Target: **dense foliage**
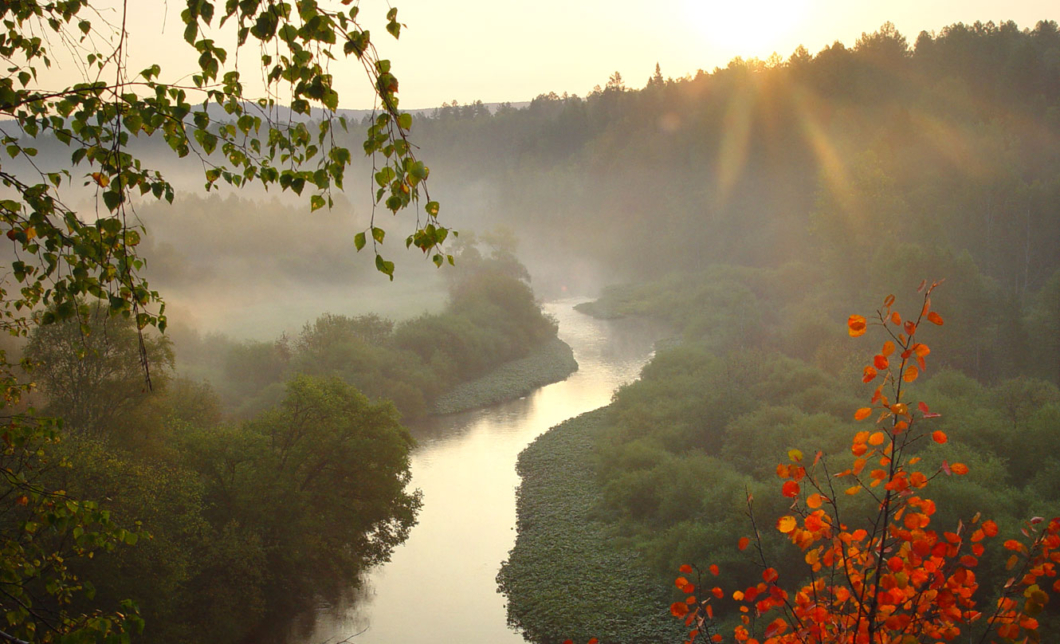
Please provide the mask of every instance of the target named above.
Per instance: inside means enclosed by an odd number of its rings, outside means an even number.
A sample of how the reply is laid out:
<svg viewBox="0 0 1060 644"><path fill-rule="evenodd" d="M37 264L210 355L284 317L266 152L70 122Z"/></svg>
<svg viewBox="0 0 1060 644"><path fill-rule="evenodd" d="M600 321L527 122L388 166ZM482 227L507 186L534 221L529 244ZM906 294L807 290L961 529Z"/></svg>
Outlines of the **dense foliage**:
<svg viewBox="0 0 1060 644"><path fill-rule="evenodd" d="M386 560L414 523L420 495L407 489L411 440L390 397L412 415L431 413L435 396L510 359L516 361L494 379L487 375L447 401L449 405L489 404L499 394L515 397L525 392L527 378L561 379L573 369L570 349L556 338L555 322L541 313L518 262L502 249L483 255L468 245L469 261L453 274L451 305L444 313L422 316L397 324L374 315L352 317L327 314L306 325L294 341L238 343L215 337L200 356L212 353L223 401L208 383L174 371L176 354L168 337L138 333L133 322L97 308L89 318L36 327L22 350L40 389L32 395L48 414L64 419L62 435L48 428L54 444L29 460L25 511L55 512L43 490L62 490L72 508L53 538L61 554L62 535L77 526L77 554L134 543L107 556L75 559L69 576L93 581L94 594L66 599L71 614L93 615L96 608L135 598L146 625L145 637L158 642L237 642L256 635L263 621L302 610L316 598L334 597L356 584L360 571ZM144 387L140 337L152 367L152 389ZM14 462L37 445L11 445ZM75 500L95 497L107 500L100 506ZM42 594L31 583L26 593Z"/></svg>
<svg viewBox="0 0 1060 644"><path fill-rule="evenodd" d="M592 269L574 272L594 257L604 278L654 279L723 264L778 269L790 263L821 266L814 279L833 282L827 307L860 305L866 293L886 292L929 275L946 276L961 316L975 311L974 343L940 354L980 378L1035 377L1060 379L1057 319L1060 222L1055 211L1060 185L1060 35L1055 22L1043 21L1025 30L1010 22L953 25L908 39L888 25L848 46L836 43L815 54L800 48L786 60L734 60L726 67L679 79L654 78L637 91L614 82L584 97L539 96L525 109L486 110L474 105L443 108L420 124L419 136L438 176L474 175L490 187L484 204L503 203L501 214L469 197L468 206L484 218L510 220L530 246L549 250L530 268L562 285L597 276ZM555 262L560 255L578 258L577 262ZM1008 323L1015 310L1022 324Z"/></svg>
<svg viewBox="0 0 1060 644"><path fill-rule="evenodd" d="M605 316L654 315L669 320L681 337L672 349L661 349L636 382L618 391L596 448L600 515L608 518L611 530L637 549L661 579L684 563L717 564L730 580L758 578L760 563L734 547L735 535L748 533L747 498L753 496L756 515L773 518L787 513L792 500L776 494L776 462L790 462L790 449L819 450L828 463L849 462L849 437L859 431L852 412L876 384L852 385L870 376L837 325L822 329L820 314L810 315L815 304L829 311L829 284L816 283L792 266L780 270L713 267L697 279L675 279L613 290L586 310ZM1060 467L1053 445L1060 425L1060 391L1054 383L1026 376L983 383L959 371L960 360L948 360L945 351L960 349L963 319L975 319L960 300L961 284L947 281L943 300L959 295L952 315L947 314L945 331L930 341L931 369L918 369L918 400L930 401L932 430L946 436L946 445L920 441L908 448L925 472L937 471L945 460L962 462L970 472L959 481L940 479L932 483L933 524L951 528L979 513L995 521L1005 539L1015 537L1024 518L1060 515L1055 474ZM761 526L763 558L785 579L803 579L803 557L784 548L785 536ZM1005 556L995 553L983 557L976 570L980 586L997 589L1005 582ZM857 496L846 499L846 517L874 516L875 502ZM728 614L732 600L717 602L720 617Z"/></svg>
<svg viewBox="0 0 1060 644"><path fill-rule="evenodd" d="M279 437L297 425L282 417L273 420L287 427L247 428L248 435L269 435L259 453L244 455L254 467L273 466L248 478L269 481L262 498L247 495L255 512L205 521L211 485L172 452L180 443L181 414L204 421L212 404L207 393L190 385L173 389L198 399L190 408L147 400L146 390L161 398L172 356L167 343L144 330L167 328L164 303L142 274L141 232L132 211L134 198L174 201L174 185L150 162L139 157L130 142L142 136L163 143L165 157L197 156L208 191L216 184L277 186L301 195L308 186L313 211L332 203L331 189L340 189L352 154L331 135L332 124L346 128L329 66L340 50L364 67L371 92L383 105L368 129L363 150L380 156L375 201L395 213L417 202L428 172L405 138L412 118L398 110L397 80L357 21L358 8L331 10L311 0L248 2L189 1L180 16L185 43L198 57L193 70L129 69L125 12L115 25L85 0L27 1L0 4L0 55L6 63L0 83L0 139L8 159L1 170L0 229L12 243L0 289L0 333L31 337L25 362L15 365L0 351L4 415L0 579L0 607L6 619L0 635L6 641L126 642L144 626L129 596L143 596L146 615L168 615L151 639L237 638L279 592L263 566L279 556L290 560L281 583L306 590L305 576L325 570L349 573L363 564L383 559L412 523L416 500L406 495L408 438L390 406L375 407L346 385L292 381L285 401L311 413L302 422L330 432L331 448L346 447L358 452L339 478L327 477L330 493L346 491L352 512L338 513L316 543L306 537L324 526L298 520L321 512L296 494L313 490L306 472L275 470L276 452L294 447ZM429 200L407 241L442 263L438 247L448 233L437 221L438 204ZM260 99L245 91L235 60L247 45L257 45L262 85ZM35 386L27 374L40 361L48 412L66 419L40 418L24 398ZM141 541L141 548L100 569L94 554ZM95 214L74 210L78 183L94 190ZM208 567L220 561L231 571L246 566L229 591ZM352 241L357 250L385 235L373 220ZM377 457L362 452L385 436L396 443ZM387 31L396 39L402 28L392 7L387 14ZM54 71L77 71L81 81L65 86ZM155 525L146 546L140 536L141 518ZM375 484L348 476L363 463ZM336 566L321 566L322 550L335 550ZM376 253L377 269L392 276L395 267ZM313 105L324 110L324 119L308 124ZM38 157L38 142L63 153ZM87 498L107 498L107 510ZM226 477L240 469L226 462Z"/></svg>
<svg viewBox="0 0 1060 644"><path fill-rule="evenodd" d="M922 465L923 443L948 444L948 434L930 424L941 415L922 400L914 405L908 392L927 366L932 351L925 341L925 326L946 324L932 305L931 294L937 285L923 282L921 311L900 313L891 294L870 318L854 313L847 321L850 337L861 337L872 327L880 327L885 342L863 371L862 382L876 384L868 405L853 413L855 421L876 420L852 437L850 468L818 452L811 460L794 447L776 468L781 497L792 500L773 527L796 547L805 564L805 585L790 590L763 549L763 532L769 529L754 512L752 494L746 500L753 537L740 537L737 544L760 567L760 580L730 595L740 605L740 622L732 631L736 642L779 644L811 641L833 643L876 642L896 644L948 641L967 635L973 641L1038 642L1054 625L1042 628L1051 591L1060 591L1060 581L1049 583L1060 560L1060 519L1029 518L1020 529L1023 537L1006 540L1008 580L1001 584L978 572L992 538L999 536L999 525L979 513L949 525L936 522L939 506L925 491L937 478L968 475L969 467L962 462ZM723 574L714 563L696 573L697 584L682 575L674 583L686 598L671 605L671 612L691 628L688 639L726 640L718 628L714 604L728 595L720 585L706 591L713 578ZM869 496L872 504L852 512L846 498ZM682 564L680 572L691 575L696 568Z"/></svg>
<svg viewBox="0 0 1060 644"><path fill-rule="evenodd" d="M222 398L226 411L243 418L272 405L284 381L295 373L338 376L372 398L391 400L406 419L430 414L441 396L447 395L447 412L497 402L497 394L513 398L523 395L530 378L541 384L561 379L571 372L570 360L563 360L562 348L547 352L545 343L556 338L556 322L541 312L522 266L507 247L493 247L483 255L474 241L463 240L459 266L450 271L449 302L440 314L424 314L396 323L373 314L358 316L325 314L306 324L294 339L283 336L274 341L235 341L222 336L175 332L183 372L211 381ZM503 384L504 374L492 372L503 364L524 358L536 351L540 359L519 371L516 381ZM461 397L467 397L468 382L489 375L486 388L461 403L448 394L457 386L463 386ZM500 387L493 395L487 389Z"/></svg>
<svg viewBox="0 0 1060 644"><path fill-rule="evenodd" d="M81 324L69 321L38 328L26 349L27 359L41 364L41 383L47 411L68 419L62 440L47 450L64 466L34 469L43 489L61 490L72 499L104 498L106 524L135 530L117 532L133 548L121 549L111 556L75 559L70 567L80 578L93 580L94 594L68 598L69 610L91 614L96 606L115 606L124 598L134 598L147 625L144 635L152 641L239 641L252 631L267 613L298 609L312 596L333 594L346 587L365 567L386 560L414 523L419 496L405 489L409 479L408 455L413 442L390 402L373 403L351 386L330 377L294 376L279 389L276 407L244 422L222 420L219 402L208 386L160 372L152 391L145 391L139 365L135 329L130 321L101 315L99 327L91 326L83 357L73 359L42 339L60 337L80 338ZM121 356L132 356L131 365L122 363Z"/></svg>

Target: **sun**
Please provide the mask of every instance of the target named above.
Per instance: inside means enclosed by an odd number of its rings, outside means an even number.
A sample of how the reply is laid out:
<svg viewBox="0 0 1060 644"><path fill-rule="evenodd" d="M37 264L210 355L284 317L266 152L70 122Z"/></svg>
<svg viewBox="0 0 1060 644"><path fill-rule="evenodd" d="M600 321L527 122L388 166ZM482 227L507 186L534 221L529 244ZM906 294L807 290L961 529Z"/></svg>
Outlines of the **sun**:
<svg viewBox="0 0 1060 644"><path fill-rule="evenodd" d="M787 41L799 29L808 11L809 0L753 0L749 1L685 0L685 10L689 26L712 49L719 50L734 56L767 58L771 53L787 48Z"/></svg>

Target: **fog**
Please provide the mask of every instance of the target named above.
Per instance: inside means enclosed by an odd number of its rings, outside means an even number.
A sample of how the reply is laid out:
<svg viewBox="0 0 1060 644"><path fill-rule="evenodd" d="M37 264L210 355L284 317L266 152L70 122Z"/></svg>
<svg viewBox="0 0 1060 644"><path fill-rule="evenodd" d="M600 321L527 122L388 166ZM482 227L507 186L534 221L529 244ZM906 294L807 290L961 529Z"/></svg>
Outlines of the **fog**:
<svg viewBox="0 0 1060 644"><path fill-rule="evenodd" d="M92 301L54 324L30 324L25 339L5 341L6 352L38 364L34 371L9 370L34 384L32 396L8 400L14 410L66 418L56 450L75 475L42 468L41 480L84 498L105 497L122 525L153 533L111 565L104 556L77 564L102 588L98 600L78 594L77 611L136 596L155 641L254 642L318 606L340 606L405 543L425 502L414 487L415 431L443 415L454 420L446 437L484 439L472 417L446 415L523 398L579 368L563 334L591 315L596 349L608 342L608 321L621 319L665 329L638 381L613 391L606 411L552 431L522 459L515 546L499 583L505 598L486 633L515 626L531 641L650 642L675 633L666 615L678 566L724 561L736 575L761 579L760 565L732 555L732 542L747 531L745 498L754 496L767 516L788 511L800 493L777 495L776 462L802 462L789 450L849 462L854 409L897 419L902 383L915 384L917 430L930 419L933 433L888 433L899 459L912 453L932 480L942 526L985 513L1013 536L1026 518L1060 513L1060 32L1047 20L1033 25L977 23L904 36L889 23L851 43L730 64L674 79L660 65L648 79L624 79L617 71L584 96L549 93L520 104L449 104L415 112L408 137L431 170L425 184L451 234L442 245L455 267L404 243L426 219L373 204L379 158L360 158L363 121L335 139L356 153L330 206L312 212L307 194L253 186L202 188L209 155L176 159L161 140L142 136L128 150L173 182L174 201L138 197L128 204L126 225L141 230L142 277L163 296L167 330L143 329ZM72 173L58 194L87 223L104 211L89 165L70 167L68 148L43 134L33 161L5 161L4 175L32 175L38 166ZM630 609L568 585L583 561L558 552L631 567ZM3 280L8 293L19 293L13 266L45 256L11 214ZM760 547L784 580L803 578L803 556L784 551L786 537L769 533ZM1002 587L1004 560L993 554L980 568L983 587ZM875 503L851 498L850 525L868 525ZM506 459L546 430L517 427ZM385 240L356 251L355 238L375 226L386 230ZM594 582L614 589L619 569L601 562ZM375 268L375 252L397 265L393 282ZM564 299L561 322L541 303ZM1055 609L1039 617L1049 628L1060 628ZM602 375L609 388L629 379ZM62 318L42 303L35 313Z"/></svg>

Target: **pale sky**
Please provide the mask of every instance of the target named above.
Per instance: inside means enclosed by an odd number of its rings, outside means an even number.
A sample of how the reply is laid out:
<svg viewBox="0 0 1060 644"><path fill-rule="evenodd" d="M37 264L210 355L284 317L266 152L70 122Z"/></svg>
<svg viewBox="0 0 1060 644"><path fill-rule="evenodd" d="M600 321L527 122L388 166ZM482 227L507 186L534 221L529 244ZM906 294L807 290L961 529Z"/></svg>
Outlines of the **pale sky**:
<svg viewBox="0 0 1060 644"><path fill-rule="evenodd" d="M921 30L935 31L954 22L1014 20L1021 28L1032 28L1039 19L1060 20L1060 2L1039 0L899 0L862 2L851 0L763 0L735 3L694 0L655 0L646 3L617 0L538 0L534 2L503 0L391 0L407 28L397 42L382 29L387 2L362 0L361 12L383 57L390 58L401 84L402 108L436 107L445 101L520 102L549 91L585 95L618 70L629 87L642 88L658 61L665 76L679 77L724 65L735 56L766 58L775 51L786 59L800 43L814 53L837 39L851 47L862 32L874 32L885 20L893 22L912 44ZM162 64L164 79L194 63L195 54L185 52L179 15L184 3L179 0L129 0L129 24L134 67ZM358 64L341 58L332 68L345 109L371 107L371 97ZM249 74L257 50L242 53L244 74ZM336 0L321 0L322 4L340 5Z"/></svg>

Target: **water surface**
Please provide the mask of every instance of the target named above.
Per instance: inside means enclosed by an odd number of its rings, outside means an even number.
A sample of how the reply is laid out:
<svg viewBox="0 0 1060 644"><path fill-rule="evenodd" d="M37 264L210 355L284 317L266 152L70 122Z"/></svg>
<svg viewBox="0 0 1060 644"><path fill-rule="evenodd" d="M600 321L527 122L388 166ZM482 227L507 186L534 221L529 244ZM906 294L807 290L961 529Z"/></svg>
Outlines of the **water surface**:
<svg viewBox="0 0 1060 644"><path fill-rule="evenodd" d="M288 644L336 644L348 640L357 644L520 643L524 638L507 625L505 597L497 591L496 574L515 541L515 491L520 482L515 470L516 457L533 439L561 421L608 404L614 389L635 379L650 354L653 341L662 335L642 323L596 320L572 310L578 299L546 303L544 308L559 321L559 337L571 346L580 369L563 382L548 385L522 399L480 410L436 418L410 427L419 444L411 458L412 486L423 491L423 507L408 540L394 551L391 562L369 570L359 587L340 603L322 606L292 629Z"/></svg>

